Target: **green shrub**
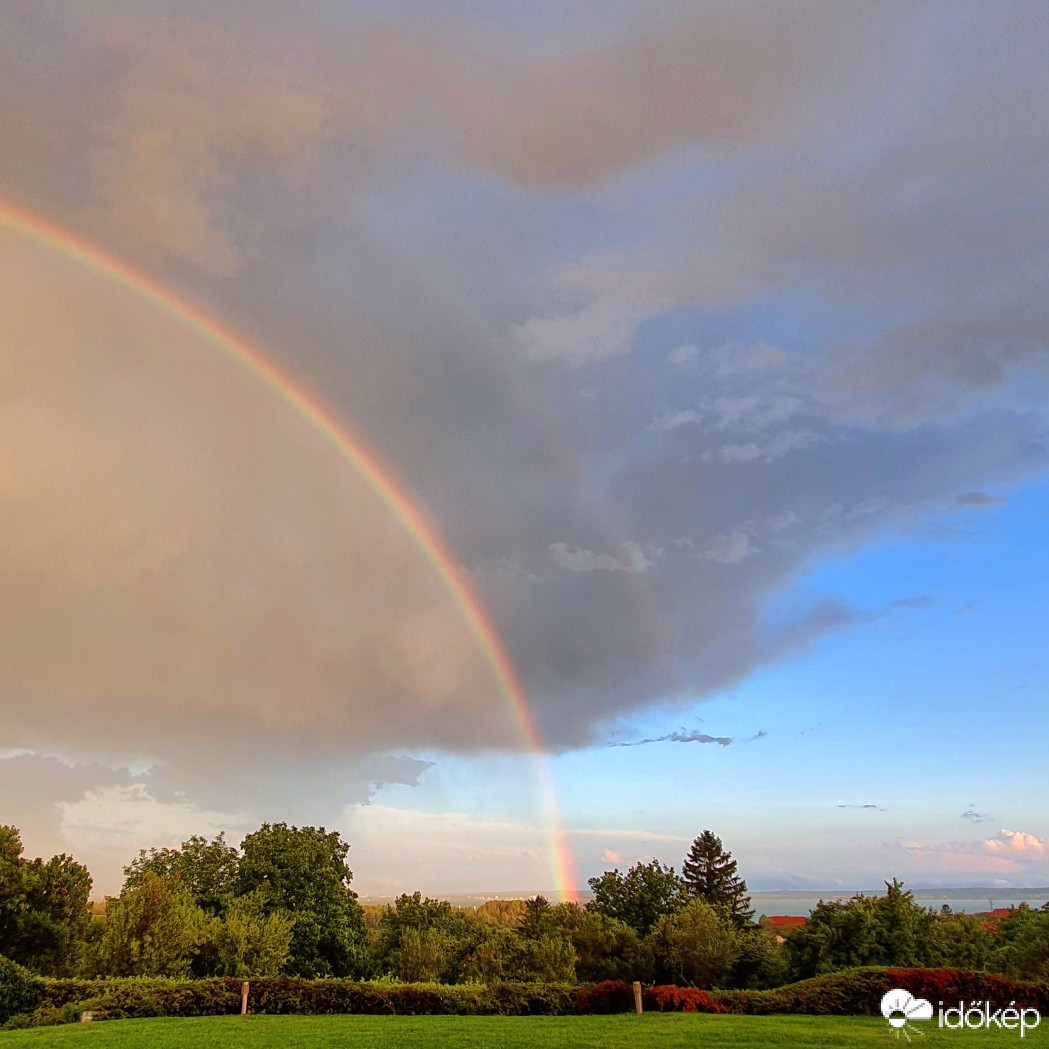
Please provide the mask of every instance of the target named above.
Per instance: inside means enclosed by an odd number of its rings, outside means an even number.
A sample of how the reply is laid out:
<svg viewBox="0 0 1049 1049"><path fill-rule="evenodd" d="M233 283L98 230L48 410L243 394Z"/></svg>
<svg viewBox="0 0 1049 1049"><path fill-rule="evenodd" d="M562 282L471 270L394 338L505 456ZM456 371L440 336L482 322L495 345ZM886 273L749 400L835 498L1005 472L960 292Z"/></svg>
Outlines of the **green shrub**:
<svg viewBox="0 0 1049 1049"><path fill-rule="evenodd" d="M567 983L427 984L368 983L334 979L271 978L250 981L249 1011L268 1014L507 1015L563 1015L631 1012L634 1007L632 987L621 980L581 986ZM1017 983L995 974L962 970L863 968L833 973L772 990L703 990L671 986L649 987L643 994L647 1010L751 1014L870 1015L877 1014L883 994L897 986L934 1002L989 1001L994 1009L1011 1003L1049 1013L1049 984ZM226 978L195 980L136 978L89 980L38 979L5 959L0 966L0 1001L6 1003L3 1018L20 1027L70 1021L82 1010L93 1011L95 1019L220 1015L240 1012L240 981Z"/></svg>
<svg viewBox="0 0 1049 1049"><path fill-rule="evenodd" d="M4 1023L15 1015L32 1010L36 1004L39 992L39 985L42 981L20 965L0 954L0 1023Z"/></svg>
<svg viewBox="0 0 1049 1049"><path fill-rule="evenodd" d="M254 1013L314 1015L323 1014L454 1015L560 1015L574 1013L578 987L570 984L502 983L494 986L474 985L364 983L334 979L313 981L294 978L253 979L250 983L249 1010ZM240 1008L240 981L230 979L180 980L132 978L101 980L42 980L35 1003L41 1009L58 1009L71 1005L94 1012L96 1020L164 1016L195 1016L237 1013Z"/></svg>
<svg viewBox="0 0 1049 1049"><path fill-rule="evenodd" d="M879 1012L881 998L890 988L901 987L933 1002L990 1001L993 1008L1008 1006L1011 1001L1018 1007L1034 1007L1044 1012L1049 1006L1049 985L1015 982L991 973L961 970L931 969L897 969L870 967L839 971L767 991L717 991L713 996L731 1012L744 1014L875 1015Z"/></svg>
<svg viewBox="0 0 1049 1049"><path fill-rule="evenodd" d="M43 1006L27 1013L20 1013L7 1020L0 1028L4 1030L15 1030L29 1028L62 1025L77 1022L81 1011L77 1003L58 1007L52 1006Z"/></svg>

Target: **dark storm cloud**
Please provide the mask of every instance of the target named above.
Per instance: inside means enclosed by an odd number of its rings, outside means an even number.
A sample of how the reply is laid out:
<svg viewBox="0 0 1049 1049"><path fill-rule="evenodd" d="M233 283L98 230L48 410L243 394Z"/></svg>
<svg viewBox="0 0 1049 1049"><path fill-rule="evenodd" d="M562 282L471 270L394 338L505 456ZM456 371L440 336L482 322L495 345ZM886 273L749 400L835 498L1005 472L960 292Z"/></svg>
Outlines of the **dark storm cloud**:
<svg viewBox="0 0 1049 1049"><path fill-rule="evenodd" d="M789 588L819 558L915 530L933 515L1046 469L1047 275L1045 19L1030 5L981 8L978 33L946 6L811 5L805 20L759 5L668 6L642 26L637 6L583 7L523 40L494 14L477 27L455 6L335 9L233 4L6 4L1 12L1 190L93 235L258 339L382 451L440 524L487 604L531 694L544 738L557 749L598 739L611 720L659 701L700 698L863 618L834 595L792 601ZM0 355L0 420L23 496L3 527L0 575L33 597L32 617L11 598L4 726L12 745L137 746L159 760L153 790L189 783L217 811L268 784L294 807L314 796L366 800L372 783L423 770L368 771L367 756L429 745L450 750L519 745L490 676L423 561L399 541L397 525L282 415L207 372L195 351L71 271L44 269L30 285L22 244L5 246L9 336ZM76 405L52 394L87 359L109 363ZM48 305L57 294L93 317L79 346ZM141 375L126 362L157 339L163 364ZM91 704L92 723L74 735L68 714ZM99 435L82 420L126 420ZM166 405L163 389L179 390L187 411ZM45 485L76 462L66 489Z"/></svg>
<svg viewBox="0 0 1049 1049"><path fill-rule="evenodd" d="M737 737L726 737L714 736L695 730L687 730L683 728L658 737L653 737L631 742L611 743L610 746L637 746L646 744L667 742L680 743L699 743L703 744L712 743L724 747L740 741ZM760 739L768 735L763 729L743 741L748 742Z"/></svg>
<svg viewBox="0 0 1049 1049"><path fill-rule="evenodd" d="M958 494L953 501L956 506L968 508L982 508L1002 504L1004 500L981 491L971 491Z"/></svg>
<svg viewBox="0 0 1049 1049"><path fill-rule="evenodd" d="M687 743L699 743L704 744L713 743L723 747L730 745L735 741L733 737L723 737L713 736L699 731L681 729L662 736L647 738L639 741L610 744L617 747L630 746L637 746L646 744L666 742Z"/></svg>
<svg viewBox="0 0 1049 1049"><path fill-rule="evenodd" d="M48 856L65 850L61 830L61 816L60 803L79 799L87 791L106 786L126 786L132 781L127 768L113 768L93 763L74 764L52 756L23 753L0 759L0 796L3 800L3 823L20 827L28 856Z"/></svg>

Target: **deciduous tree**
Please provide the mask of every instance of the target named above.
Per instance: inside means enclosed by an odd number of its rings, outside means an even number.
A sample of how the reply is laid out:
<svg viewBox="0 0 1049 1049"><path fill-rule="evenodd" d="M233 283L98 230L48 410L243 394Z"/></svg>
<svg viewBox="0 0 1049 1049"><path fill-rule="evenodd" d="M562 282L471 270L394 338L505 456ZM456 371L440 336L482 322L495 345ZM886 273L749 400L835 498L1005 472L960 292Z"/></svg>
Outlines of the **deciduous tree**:
<svg viewBox="0 0 1049 1049"><path fill-rule="evenodd" d="M662 917L655 925L649 938L657 966L657 973L675 982L705 988L726 984L738 954L737 931L727 911L712 906L702 899L693 899L675 913Z"/></svg>
<svg viewBox="0 0 1049 1049"><path fill-rule="evenodd" d="M140 883L146 872L150 872L163 879L177 879L198 905L209 914L221 914L224 899L233 892L236 882L239 857L238 850L226 843L223 831L210 841L199 835L194 835L182 843L179 849L170 848L141 850L137 858L124 868L125 888L131 888Z"/></svg>
<svg viewBox="0 0 1049 1049"><path fill-rule="evenodd" d="M904 890L902 883L895 880L886 884L886 895L879 897L858 894L847 901L820 901L811 913L804 926L792 933L788 940L793 974L799 979L854 966L881 965L920 967L935 965L940 961L937 918L931 911L916 904L911 893Z"/></svg>
<svg viewBox="0 0 1049 1049"><path fill-rule="evenodd" d="M365 933L361 911L350 885L352 873L346 862L349 846L337 833L310 826L299 828L282 822L264 825L244 839L236 882L237 894L260 892L266 914L281 913L295 918L288 972L294 975L312 978L353 975L361 965Z"/></svg>
<svg viewBox="0 0 1049 1049"><path fill-rule="evenodd" d="M86 868L64 853L47 860L25 858L19 830L12 826L0 826L0 953L28 967L50 975L62 975L70 971L76 961L80 942L90 921L87 910L92 880Z"/></svg>
<svg viewBox="0 0 1049 1049"><path fill-rule="evenodd" d="M108 900L103 932L88 961L88 970L95 975L112 976L149 976L182 977L189 975L196 950L208 939L211 920L194 902L191 895L177 880L163 879L151 871L146 871L136 884L123 890L119 896Z"/></svg>
<svg viewBox="0 0 1049 1049"><path fill-rule="evenodd" d="M616 868L588 881L595 897L586 905L590 909L624 922L640 936L645 936L660 918L680 908L687 900L683 884L672 867L663 865L656 859L646 864L639 861L624 874Z"/></svg>

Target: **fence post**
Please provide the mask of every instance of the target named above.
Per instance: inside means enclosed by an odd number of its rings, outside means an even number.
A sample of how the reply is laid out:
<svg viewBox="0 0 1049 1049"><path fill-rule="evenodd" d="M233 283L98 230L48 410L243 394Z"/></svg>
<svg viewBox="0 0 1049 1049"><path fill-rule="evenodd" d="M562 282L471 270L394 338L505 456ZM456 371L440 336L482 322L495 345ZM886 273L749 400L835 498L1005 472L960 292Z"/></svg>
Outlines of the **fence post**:
<svg viewBox="0 0 1049 1049"><path fill-rule="evenodd" d="M241 1015L246 1015L247 1013L248 998L249 992L249 981L244 981L241 985Z"/></svg>
<svg viewBox="0 0 1049 1049"><path fill-rule="evenodd" d="M641 1015L643 1011L642 1000L642 984L638 981L633 981L633 989L635 1008L635 1012L639 1015Z"/></svg>

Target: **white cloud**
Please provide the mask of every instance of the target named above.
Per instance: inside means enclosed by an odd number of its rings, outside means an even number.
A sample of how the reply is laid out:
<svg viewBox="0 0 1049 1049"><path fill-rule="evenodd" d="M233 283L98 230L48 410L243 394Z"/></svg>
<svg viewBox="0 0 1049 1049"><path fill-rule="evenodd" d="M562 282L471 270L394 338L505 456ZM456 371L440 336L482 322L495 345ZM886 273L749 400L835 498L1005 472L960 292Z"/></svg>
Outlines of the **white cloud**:
<svg viewBox="0 0 1049 1049"><path fill-rule="evenodd" d="M1049 840L1041 839L1034 834L1006 829L1002 829L997 837L985 840L983 844L983 849L990 854L1024 858L1038 858L1049 855Z"/></svg>
<svg viewBox="0 0 1049 1049"><path fill-rule="evenodd" d="M395 891L418 889L425 892L520 891L552 890L552 880L548 830L542 822L483 818L463 812L431 812L380 805L355 805L344 809L346 838L354 844L349 860L355 873L354 887L363 894L393 889L386 874L392 871L404 872L404 881Z"/></svg>
<svg viewBox="0 0 1049 1049"><path fill-rule="evenodd" d="M735 530L727 534L716 536L712 542L702 551L697 556L702 560L707 560L726 565L736 565L759 552L745 532L739 530Z"/></svg>
<svg viewBox="0 0 1049 1049"><path fill-rule="evenodd" d="M770 440L762 443L750 442L743 444L724 445L718 448L716 456L723 463L736 462L749 462L758 461L767 463L783 457L792 451L810 447L817 439L816 434L806 430L786 430L778 433Z"/></svg>
<svg viewBox="0 0 1049 1049"><path fill-rule="evenodd" d="M667 362L673 367L679 369L685 367L695 360L700 355L701 351L697 346L690 344L683 344L671 350L667 357Z"/></svg>
<svg viewBox="0 0 1049 1049"><path fill-rule="evenodd" d="M554 889L548 825L542 820L483 817L460 811L433 812L378 804L356 804L344 808L342 832L352 845L349 861L355 875L354 887L359 893L375 895L417 890L427 893L504 891L549 892ZM606 868L607 864L631 864L661 851L680 852L689 839L639 828L563 828L564 839L568 842L580 888L588 876ZM389 871L405 872L396 879L388 878Z"/></svg>
<svg viewBox="0 0 1049 1049"><path fill-rule="evenodd" d="M775 514L768 519L768 527L771 532L781 532L787 530L800 521L799 515L789 509L780 513Z"/></svg>
<svg viewBox="0 0 1049 1049"><path fill-rule="evenodd" d="M529 359L537 362L558 361L570 367L623 355L629 350L637 327L652 312L649 307L622 301L611 296L602 296L573 312L549 317L533 317L512 329L513 338Z"/></svg>
<svg viewBox="0 0 1049 1049"><path fill-rule="evenodd" d="M688 409L666 413L651 424L653 430L672 430L679 427L699 422L702 417L700 413L692 409Z"/></svg>
<svg viewBox="0 0 1049 1049"><path fill-rule="evenodd" d="M647 318L664 308L672 301L668 291L673 276L657 260L631 257L627 255L585 257L571 266L553 273L549 279L549 289L553 301L574 301L574 308L548 316L535 316L512 328L512 338L532 361L557 361L571 367L624 355L629 351L637 328Z"/></svg>
<svg viewBox="0 0 1049 1049"><path fill-rule="evenodd" d="M654 566L655 562L651 557L658 557L661 551L632 541L626 541L619 546L623 556L617 558L609 554L599 554L584 548L570 548L566 543L560 542L549 545L549 550L554 561L560 567L571 572L616 571L643 572Z"/></svg>
<svg viewBox="0 0 1049 1049"><path fill-rule="evenodd" d="M94 893L98 896L117 891L119 887L115 872L142 849L177 846L180 842L195 834L211 837L222 831L230 831L234 840L249 827L239 814L204 809L186 801L165 802L153 797L143 783L103 786L86 792L79 800L59 802L60 831L69 851L88 866L96 878Z"/></svg>
<svg viewBox="0 0 1049 1049"><path fill-rule="evenodd" d="M714 399L710 406L718 427L725 428L734 427L751 431L758 431L784 422L799 413L804 405L803 399L793 394L781 393L758 393L754 394L734 394L721 396Z"/></svg>

